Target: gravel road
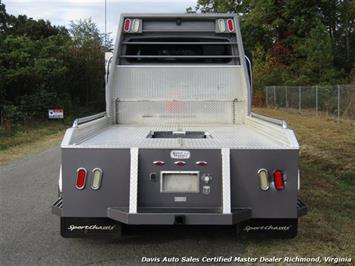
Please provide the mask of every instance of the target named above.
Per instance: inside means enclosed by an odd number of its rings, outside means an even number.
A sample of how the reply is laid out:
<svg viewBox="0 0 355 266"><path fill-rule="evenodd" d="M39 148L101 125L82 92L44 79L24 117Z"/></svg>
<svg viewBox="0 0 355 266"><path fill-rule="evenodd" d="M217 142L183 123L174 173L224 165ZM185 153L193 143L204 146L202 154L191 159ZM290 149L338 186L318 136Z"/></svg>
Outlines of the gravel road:
<svg viewBox="0 0 355 266"><path fill-rule="evenodd" d="M5 166L0 167L0 265L7 265L135 265L142 264L142 257L163 259L165 256L179 258L192 256L201 260L204 256L211 258L220 256L229 257L241 256L243 249L243 244L235 241L232 228L203 228L196 230L181 228L177 230L157 229L152 230L132 229L126 231L126 236L120 241L96 239L63 239L59 233L59 218L51 214L50 205L57 197L57 182L60 160L60 150L57 145L37 154L34 154ZM212 265L207 262L203 265ZM179 263L169 263L173 265ZM202 263L193 263L197 265Z"/></svg>

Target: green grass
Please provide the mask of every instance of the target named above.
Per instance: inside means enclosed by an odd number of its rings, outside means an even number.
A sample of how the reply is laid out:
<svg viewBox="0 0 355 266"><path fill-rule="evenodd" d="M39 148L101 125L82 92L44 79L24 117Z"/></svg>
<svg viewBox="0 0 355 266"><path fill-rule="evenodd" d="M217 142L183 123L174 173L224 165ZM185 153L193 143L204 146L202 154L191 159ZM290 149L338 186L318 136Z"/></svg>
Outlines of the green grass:
<svg viewBox="0 0 355 266"><path fill-rule="evenodd" d="M60 121L48 121L44 122L35 122L30 125L24 126L18 126L14 127L10 133L6 132L4 128L0 127L0 165L7 164L12 161L23 157L34 152L37 152L57 143L62 139L65 130L68 126L66 122Z"/></svg>
<svg viewBox="0 0 355 266"><path fill-rule="evenodd" d="M294 129L301 145L300 158L301 182L301 189L299 197L307 204L309 211L307 215L299 220L299 235L295 239L283 240L247 241L246 256L296 256L309 257L322 256L350 257L355 254L355 147L355 125L353 121L342 121L338 124L333 120L269 109L254 109L257 113L286 120L290 128Z"/></svg>

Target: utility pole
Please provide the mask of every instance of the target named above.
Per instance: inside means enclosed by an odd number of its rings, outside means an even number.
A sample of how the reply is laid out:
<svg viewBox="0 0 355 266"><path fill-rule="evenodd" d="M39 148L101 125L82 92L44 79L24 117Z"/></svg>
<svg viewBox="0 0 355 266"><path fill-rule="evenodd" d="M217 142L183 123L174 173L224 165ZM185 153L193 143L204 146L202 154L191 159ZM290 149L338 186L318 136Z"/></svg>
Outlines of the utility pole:
<svg viewBox="0 0 355 266"><path fill-rule="evenodd" d="M104 44L106 47L107 43L107 0L105 0L105 34L104 38L105 44Z"/></svg>

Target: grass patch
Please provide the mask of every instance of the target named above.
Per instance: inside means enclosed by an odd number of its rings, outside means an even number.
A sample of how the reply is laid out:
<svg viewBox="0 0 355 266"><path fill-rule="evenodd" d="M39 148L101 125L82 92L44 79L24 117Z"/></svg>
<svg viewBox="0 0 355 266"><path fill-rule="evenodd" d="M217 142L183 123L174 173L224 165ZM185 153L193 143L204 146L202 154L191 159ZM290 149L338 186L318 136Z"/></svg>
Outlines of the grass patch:
<svg viewBox="0 0 355 266"><path fill-rule="evenodd" d="M300 159L301 181L301 189L299 197L307 204L309 211L307 215L299 220L299 235L295 239L285 240L271 240L259 241L251 240L247 241L246 256L278 256L282 257L287 256L314 257L318 256L351 257L355 252L355 168L355 124L351 121L343 121L339 124L332 120L311 116L307 116L270 109L254 109L257 113L285 120L288 122L290 128L294 129L301 146Z"/></svg>
<svg viewBox="0 0 355 266"><path fill-rule="evenodd" d="M62 121L47 121L45 122L36 122L30 125L26 126L18 126L14 128L11 134L5 132L3 128L0 128L0 165L4 165L14 160L22 158L27 155L36 152L40 151L46 148L59 142L62 138L64 134L64 130L69 126Z"/></svg>

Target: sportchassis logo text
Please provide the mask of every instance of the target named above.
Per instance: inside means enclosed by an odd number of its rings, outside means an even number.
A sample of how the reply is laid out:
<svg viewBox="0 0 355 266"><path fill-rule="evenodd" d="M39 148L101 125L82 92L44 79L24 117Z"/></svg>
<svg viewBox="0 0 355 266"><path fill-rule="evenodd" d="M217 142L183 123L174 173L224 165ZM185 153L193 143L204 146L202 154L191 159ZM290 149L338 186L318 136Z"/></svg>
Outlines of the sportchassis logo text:
<svg viewBox="0 0 355 266"><path fill-rule="evenodd" d="M189 159L190 157L190 151L182 150L172 150L170 153L170 157L173 159Z"/></svg>
<svg viewBox="0 0 355 266"><path fill-rule="evenodd" d="M78 230L95 230L108 231L112 231L117 226L113 225L108 225L102 226L94 224L95 225L69 225L67 229L71 231Z"/></svg>
<svg viewBox="0 0 355 266"><path fill-rule="evenodd" d="M243 230L247 232L252 231L287 231L291 229L292 225L278 226L269 225L265 226L251 226L247 225Z"/></svg>

